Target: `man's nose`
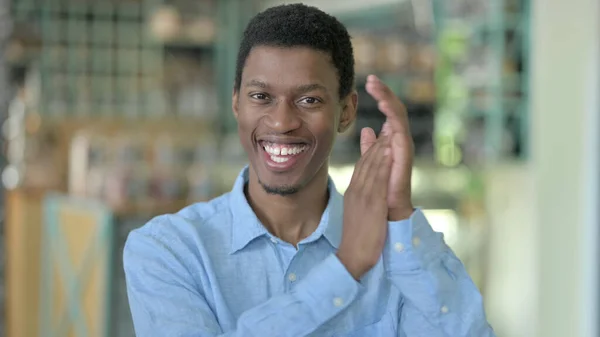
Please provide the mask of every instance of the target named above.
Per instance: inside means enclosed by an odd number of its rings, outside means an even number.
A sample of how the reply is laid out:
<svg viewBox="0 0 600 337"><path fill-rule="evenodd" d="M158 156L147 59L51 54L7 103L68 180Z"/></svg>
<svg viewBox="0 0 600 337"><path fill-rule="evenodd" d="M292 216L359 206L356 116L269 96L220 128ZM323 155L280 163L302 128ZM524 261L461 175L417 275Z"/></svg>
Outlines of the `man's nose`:
<svg viewBox="0 0 600 337"><path fill-rule="evenodd" d="M274 131L284 134L299 128L301 126L302 122L298 114L296 107L286 102L279 102L273 109L269 114L266 119L266 125Z"/></svg>

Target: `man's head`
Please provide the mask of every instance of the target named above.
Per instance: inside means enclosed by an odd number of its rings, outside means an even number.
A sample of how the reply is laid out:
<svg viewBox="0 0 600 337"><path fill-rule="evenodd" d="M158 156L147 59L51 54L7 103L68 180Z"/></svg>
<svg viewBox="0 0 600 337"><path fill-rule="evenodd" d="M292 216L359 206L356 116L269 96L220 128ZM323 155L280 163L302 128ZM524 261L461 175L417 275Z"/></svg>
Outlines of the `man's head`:
<svg viewBox="0 0 600 337"><path fill-rule="evenodd" d="M354 90L354 59L350 37L345 27L333 17L315 8L299 4L272 7L254 17L245 29L238 56L233 98L233 108L238 124L238 129L242 144L248 154L251 169L267 192L282 195L293 194L308 184L318 175L327 175L328 160L336 133L345 131L354 120L356 112L357 96Z"/></svg>

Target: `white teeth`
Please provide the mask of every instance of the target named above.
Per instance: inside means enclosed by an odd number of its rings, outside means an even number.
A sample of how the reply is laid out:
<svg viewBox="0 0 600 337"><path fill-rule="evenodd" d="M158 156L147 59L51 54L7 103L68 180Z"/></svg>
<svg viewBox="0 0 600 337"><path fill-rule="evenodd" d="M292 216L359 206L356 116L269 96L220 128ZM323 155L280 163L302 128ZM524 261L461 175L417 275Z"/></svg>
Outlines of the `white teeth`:
<svg viewBox="0 0 600 337"><path fill-rule="evenodd" d="M290 159L288 158L275 156L271 155L270 157L272 161L279 163L287 162Z"/></svg>
<svg viewBox="0 0 600 337"><path fill-rule="evenodd" d="M293 146L273 144L274 145L264 145L264 148L266 152L273 156L288 156L295 155L304 151L307 147L304 145L297 146Z"/></svg>

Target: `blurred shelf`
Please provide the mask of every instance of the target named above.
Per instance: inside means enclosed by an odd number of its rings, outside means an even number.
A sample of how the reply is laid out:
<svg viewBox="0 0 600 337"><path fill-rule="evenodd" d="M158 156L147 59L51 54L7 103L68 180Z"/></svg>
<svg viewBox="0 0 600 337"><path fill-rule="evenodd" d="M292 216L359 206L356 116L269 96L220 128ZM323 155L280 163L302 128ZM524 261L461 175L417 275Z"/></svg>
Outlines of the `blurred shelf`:
<svg viewBox="0 0 600 337"><path fill-rule="evenodd" d="M416 198L423 199L436 195L444 199L455 199L469 192L471 178L476 172L469 168L463 165L452 167L446 167L438 164L431 159L421 158L416 158L413 167L413 193ZM330 167L330 172L335 179L337 179L336 184L339 189L345 190L350 181L354 166L359 157L358 155L349 157L332 160Z"/></svg>
<svg viewBox="0 0 600 337"><path fill-rule="evenodd" d="M196 41L189 39L182 38L180 39L176 39L160 41L162 45L166 48L177 48L196 49L209 51L213 51L216 47L214 41Z"/></svg>
<svg viewBox="0 0 600 337"><path fill-rule="evenodd" d="M529 43L528 39L530 18L529 7L529 0L524 0L507 10L506 1L500 0L493 5L484 1L474 1L467 6L466 3L437 0L434 5L438 38L439 63L437 67L436 83L447 90L440 90L438 109L440 118L438 132L441 144L435 144L438 149L445 144L456 144L460 147L468 146L470 151L477 147L476 151L484 154L479 160L486 162L515 157L526 158L527 152L529 100L527 87L529 72L528 55ZM519 151L505 152L505 136L509 132ZM477 143L462 144L465 138L464 133L477 133L481 139ZM440 120L455 122L455 127L446 127L447 123ZM458 81L459 89L455 89Z"/></svg>
<svg viewBox="0 0 600 337"><path fill-rule="evenodd" d="M331 14L336 16L338 20L348 27L355 29L359 29L363 28L371 30L374 29L388 28L391 26L396 26L399 24L398 19L399 13L402 9L406 10L406 6L401 6L397 4L384 4L386 5L371 6L358 10L346 11L339 13L332 12Z"/></svg>
<svg viewBox="0 0 600 337"><path fill-rule="evenodd" d="M145 204L141 203L135 204L124 204L117 207L111 207L111 209L116 216L121 217L145 217L149 219L158 215L175 213L193 203L185 199L184 200L166 201L160 201L156 200L150 201Z"/></svg>
<svg viewBox="0 0 600 337"><path fill-rule="evenodd" d="M424 80L434 82L434 76L433 72L424 71L408 70L405 71L399 70L394 71L376 70L371 71L373 72L357 73L356 76L358 84L359 85L363 84L360 82L366 81L367 76L372 74L378 76L381 80L385 82L390 81L397 81L408 82L416 80Z"/></svg>

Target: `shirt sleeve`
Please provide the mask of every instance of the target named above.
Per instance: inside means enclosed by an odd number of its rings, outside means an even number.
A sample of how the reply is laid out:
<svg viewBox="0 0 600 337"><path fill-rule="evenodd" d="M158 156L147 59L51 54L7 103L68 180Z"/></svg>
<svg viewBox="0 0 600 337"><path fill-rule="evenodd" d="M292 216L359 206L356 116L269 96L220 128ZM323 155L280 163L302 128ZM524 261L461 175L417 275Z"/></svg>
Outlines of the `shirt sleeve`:
<svg viewBox="0 0 600 337"><path fill-rule="evenodd" d="M461 262L444 242L442 233L434 232L421 210L416 210L409 219L389 223L389 232L383 255L383 260L386 273L392 284L398 288L403 297L399 319L398 333L400 337L491 337L496 336L486 318L481 295Z"/></svg>
<svg viewBox="0 0 600 337"><path fill-rule="evenodd" d="M183 337L240 336L306 336L328 321L346 308L357 298L361 285L354 280L334 254L325 259L318 265L289 293L273 297L267 301L243 313L238 320L236 331L223 331L213 310L205 298L211 294L203 294L182 257L183 252L175 237L170 238L136 230L128 236L123 255L128 297L136 335L147 337L179 336Z"/></svg>

